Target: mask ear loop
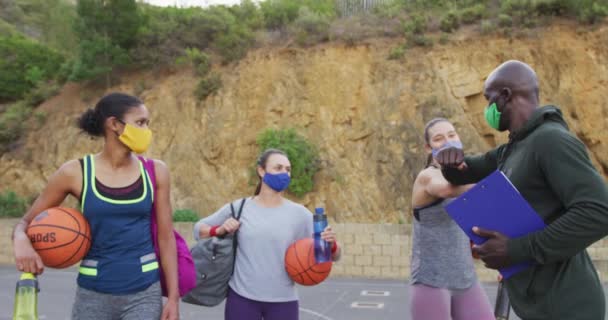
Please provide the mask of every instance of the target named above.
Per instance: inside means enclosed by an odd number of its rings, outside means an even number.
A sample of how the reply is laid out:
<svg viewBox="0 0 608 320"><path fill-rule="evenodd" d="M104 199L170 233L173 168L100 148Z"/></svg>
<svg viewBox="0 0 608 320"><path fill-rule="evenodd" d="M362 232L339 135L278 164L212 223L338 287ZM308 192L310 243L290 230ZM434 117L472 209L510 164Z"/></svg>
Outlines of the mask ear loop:
<svg viewBox="0 0 608 320"><path fill-rule="evenodd" d="M503 87L505 88L502 88L498 96L495 100L494 103L496 103L497 109L500 113L503 113L506 108L507 103L511 101L512 100L512 96L513 94L511 89L507 87ZM502 105L498 103L498 100L504 96L504 102ZM498 108L500 105L500 111L499 108Z"/></svg>
<svg viewBox="0 0 608 320"><path fill-rule="evenodd" d="M126 122L125 122L122 120L118 118L115 118L116 120L126 126ZM120 137L121 134L117 132L113 132L115 133L117 137Z"/></svg>

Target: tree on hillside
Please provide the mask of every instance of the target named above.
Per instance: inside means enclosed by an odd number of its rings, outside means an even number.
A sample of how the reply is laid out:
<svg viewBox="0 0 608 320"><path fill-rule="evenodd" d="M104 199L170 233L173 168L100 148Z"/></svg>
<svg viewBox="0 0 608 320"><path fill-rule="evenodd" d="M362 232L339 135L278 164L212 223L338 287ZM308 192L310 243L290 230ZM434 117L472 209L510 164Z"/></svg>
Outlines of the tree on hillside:
<svg viewBox="0 0 608 320"><path fill-rule="evenodd" d="M28 37L34 38L40 41L44 44L68 56L72 56L76 48L76 39L72 28L74 19L76 14L75 5L69 0L0 0L0 33L6 36L20 33Z"/></svg>
<svg viewBox="0 0 608 320"><path fill-rule="evenodd" d="M41 82L52 78L57 74L64 59L61 54L34 40L18 35L7 37L0 36L0 101L14 101L23 98L29 91L37 86Z"/></svg>
<svg viewBox="0 0 608 320"><path fill-rule="evenodd" d="M114 67L127 64L129 60L128 50L135 45L138 32L143 20L135 0L77 0L77 17L74 28L79 40L79 54L72 71L71 80L78 80L91 79L101 75L106 75L106 85L110 86L110 74Z"/></svg>

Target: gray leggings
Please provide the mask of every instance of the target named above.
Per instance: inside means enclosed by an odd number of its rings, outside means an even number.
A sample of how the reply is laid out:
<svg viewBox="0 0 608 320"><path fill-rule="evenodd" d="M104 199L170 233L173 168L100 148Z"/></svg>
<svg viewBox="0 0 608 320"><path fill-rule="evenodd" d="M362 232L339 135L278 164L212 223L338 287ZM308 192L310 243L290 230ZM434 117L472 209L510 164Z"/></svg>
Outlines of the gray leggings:
<svg viewBox="0 0 608 320"><path fill-rule="evenodd" d="M160 283L156 282L146 289L137 293L125 295L116 295L101 293L78 287L75 300L72 311L72 320L151 320L160 319L162 308L162 300Z"/></svg>

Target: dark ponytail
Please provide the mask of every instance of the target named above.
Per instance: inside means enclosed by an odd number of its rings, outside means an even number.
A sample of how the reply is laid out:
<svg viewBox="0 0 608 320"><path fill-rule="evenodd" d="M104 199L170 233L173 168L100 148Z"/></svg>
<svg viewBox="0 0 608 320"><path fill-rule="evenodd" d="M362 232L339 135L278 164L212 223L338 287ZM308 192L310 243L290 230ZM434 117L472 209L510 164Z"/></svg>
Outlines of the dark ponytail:
<svg viewBox="0 0 608 320"><path fill-rule="evenodd" d="M103 122L99 120L99 116L96 113L95 109L89 108L79 117L78 122L78 126L81 130L85 132L91 136L103 136L104 130L103 126Z"/></svg>
<svg viewBox="0 0 608 320"><path fill-rule="evenodd" d="M256 175L258 174L257 171L257 167L262 167L263 169L267 169L266 168L267 161L270 156L274 154L279 154L283 155L287 158L287 154L283 151L278 149L268 148L270 149L267 149L263 152L261 154L256 162ZM263 177L258 176L259 180L258 184L254 193L256 196L260 194L262 183L262 179Z"/></svg>
<svg viewBox="0 0 608 320"><path fill-rule="evenodd" d="M425 126L424 133L424 137L426 145L430 145L430 139L429 130L435 125L441 122L449 122L450 121L444 118L438 117L434 118L428 122ZM429 154L426 161L425 168L426 168L432 163L433 157L432 153L430 154Z"/></svg>
<svg viewBox="0 0 608 320"><path fill-rule="evenodd" d="M133 96L121 93L111 93L101 98L94 108L90 108L81 115L78 119L77 126L84 132L93 137L99 137L104 136L105 130L104 129L105 120L110 117L114 117L121 119L130 108L137 107L143 104L141 100Z"/></svg>

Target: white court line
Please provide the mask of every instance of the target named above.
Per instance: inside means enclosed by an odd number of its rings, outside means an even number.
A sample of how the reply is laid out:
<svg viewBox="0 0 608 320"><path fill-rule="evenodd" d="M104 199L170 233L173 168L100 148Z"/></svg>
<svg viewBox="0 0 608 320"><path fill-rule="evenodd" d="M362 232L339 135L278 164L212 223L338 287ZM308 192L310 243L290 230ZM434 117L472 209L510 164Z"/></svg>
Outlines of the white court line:
<svg viewBox="0 0 608 320"><path fill-rule="evenodd" d="M383 309L384 307L384 303L376 302L354 302L351 304L351 308L366 309Z"/></svg>
<svg viewBox="0 0 608 320"><path fill-rule="evenodd" d="M398 287L405 288L410 286L406 281L402 282L397 282L401 280L396 280L397 283L384 282L385 280L381 282L376 282L372 281L368 282L344 281L327 281L320 285L331 286L352 286L375 287Z"/></svg>
<svg viewBox="0 0 608 320"><path fill-rule="evenodd" d="M333 320L333 319L326 316L322 314L308 309L299 307L301 308L298 309L302 312L304 312L312 315L324 320Z"/></svg>
<svg viewBox="0 0 608 320"><path fill-rule="evenodd" d="M385 297L390 296L390 291L374 290L364 290L359 294L362 296L368 296Z"/></svg>
<svg viewBox="0 0 608 320"><path fill-rule="evenodd" d="M346 291L342 293L338 298L334 300L334 302L330 304L330 305L325 308L324 312L327 312L331 310L334 306L340 302L342 302L342 299L350 292Z"/></svg>

